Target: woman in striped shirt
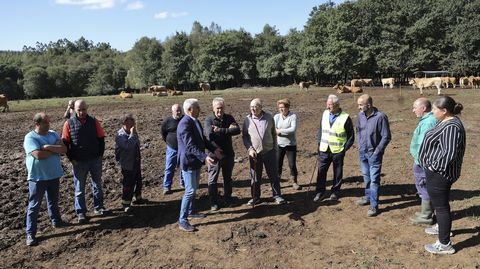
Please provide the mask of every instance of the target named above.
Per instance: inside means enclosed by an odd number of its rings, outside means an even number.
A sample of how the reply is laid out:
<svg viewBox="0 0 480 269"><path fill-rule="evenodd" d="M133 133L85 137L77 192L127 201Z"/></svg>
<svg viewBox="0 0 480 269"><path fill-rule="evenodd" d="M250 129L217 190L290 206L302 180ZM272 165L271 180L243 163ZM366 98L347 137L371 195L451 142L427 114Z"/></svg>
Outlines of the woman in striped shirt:
<svg viewBox="0 0 480 269"><path fill-rule="evenodd" d="M455 251L450 240L450 236L452 221L450 211L449 198L451 186L459 177L465 150L466 139L465 130L461 121L457 116L462 111L463 107L460 103L456 103L450 96L443 96L434 101L432 112L439 123L433 128L426 133L419 154L419 158L420 166L424 168L426 175L427 190L436 213L437 220L438 224L432 227L426 228L425 231L428 234L438 235L438 240L433 244L428 244L424 247L428 252L436 254L453 254Z"/></svg>

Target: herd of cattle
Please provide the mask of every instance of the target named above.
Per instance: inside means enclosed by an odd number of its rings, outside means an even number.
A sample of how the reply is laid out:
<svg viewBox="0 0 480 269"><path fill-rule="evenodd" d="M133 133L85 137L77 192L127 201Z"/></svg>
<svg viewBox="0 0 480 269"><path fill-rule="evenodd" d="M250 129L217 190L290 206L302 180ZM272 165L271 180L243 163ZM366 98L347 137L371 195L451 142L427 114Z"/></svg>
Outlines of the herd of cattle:
<svg viewBox="0 0 480 269"><path fill-rule="evenodd" d="M451 84L453 88L456 88L457 80L455 77L435 77L431 78L412 78L408 80L408 83L413 86L413 89L419 88L421 94L423 94L423 89L430 88L436 88L439 95L441 94L441 87L448 88ZM363 92L362 86L374 86L373 79L360 79L352 79L349 86L339 83L336 84L333 88L339 93L359 93ZM184 92L170 89L162 85L153 85L148 88L148 92L153 96L172 96L183 95ZM468 77L460 77L459 84L461 88L466 88L468 87L477 89L480 88L480 77L470 76ZM381 78L382 88L389 88L393 89L395 82L395 78ZM9 111L8 100L7 96L4 94L0 94L0 108L2 108L2 112ZM310 86L314 84L312 81L302 81L297 85L302 89L308 90ZM200 83L199 87L204 94L209 93L211 88L209 83ZM133 98L133 93L122 91L119 95L122 99Z"/></svg>

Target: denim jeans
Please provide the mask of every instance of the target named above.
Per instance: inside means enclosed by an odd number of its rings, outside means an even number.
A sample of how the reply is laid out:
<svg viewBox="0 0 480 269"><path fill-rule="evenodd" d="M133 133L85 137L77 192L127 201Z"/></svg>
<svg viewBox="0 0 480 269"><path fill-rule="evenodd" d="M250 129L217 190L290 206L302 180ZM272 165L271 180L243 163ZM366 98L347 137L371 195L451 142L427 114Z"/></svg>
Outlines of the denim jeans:
<svg viewBox="0 0 480 269"><path fill-rule="evenodd" d="M29 192L27 213L26 220L26 234L36 235L37 229L37 221L38 215L42 202L44 194L46 194L48 213L52 223L57 223L61 221L61 217L60 212L58 205L59 195L59 178L55 179L42 181L28 181L29 185Z"/></svg>
<svg viewBox="0 0 480 269"><path fill-rule="evenodd" d="M325 192L326 188L326 181L327 173L331 163L333 163L333 177L332 192L338 192L341 186L343 177L343 169L345 152L342 152L334 154L328 148L327 152L318 151L318 169L316 185L316 193L321 193Z"/></svg>
<svg viewBox="0 0 480 269"><path fill-rule="evenodd" d="M288 163L290 171L290 175L294 177L296 181L296 179L298 174L298 172L296 164L297 146L293 146L287 146L283 147L279 146L278 149L279 150L278 155L278 167L279 175L281 175L283 166L283 163L285 155L287 156Z"/></svg>
<svg viewBox="0 0 480 269"><path fill-rule="evenodd" d="M172 184L173 179L176 167L177 167L177 150L176 150L172 148L167 145L165 161L165 168L164 173L163 188L166 189L170 189ZM183 182L182 173L180 173L180 181L183 186Z"/></svg>
<svg viewBox="0 0 480 269"><path fill-rule="evenodd" d="M181 172L184 180L185 188L185 192L182 198L180 212L179 223L188 223L188 215L192 213L194 206L195 195L199 185L200 175L200 169L196 170L190 170L186 171L182 170Z"/></svg>
<svg viewBox="0 0 480 269"><path fill-rule="evenodd" d="M280 196L281 192L278 174L277 159L277 155L276 150L273 149L263 154L258 154L255 162L250 158L250 175L255 183L255 197L260 198L261 193L260 188L262 176L263 168L264 165L268 178L269 178L272 191L272 197L275 198Z"/></svg>
<svg viewBox="0 0 480 269"><path fill-rule="evenodd" d="M450 235L452 223L449 201L451 187L451 183L448 179L437 173L431 171L425 168L426 178L426 183L428 192L435 212L438 225L438 238L441 244L448 244L450 241Z"/></svg>
<svg viewBox="0 0 480 269"><path fill-rule="evenodd" d="M209 196L211 205L218 205L218 194L217 183L220 172L221 169L223 177L224 195L224 199L228 201L231 197L232 191L232 173L234 165L234 155L226 155L214 165L208 165L208 184Z"/></svg>
<svg viewBox="0 0 480 269"><path fill-rule="evenodd" d="M369 199L371 207L378 208L379 195L380 179L383 155L374 155L373 152L368 152L364 153L360 152L359 155L360 164L365 185L365 195L367 199Z"/></svg>
<svg viewBox="0 0 480 269"><path fill-rule="evenodd" d="M92 178L93 200L94 208L99 209L104 207L103 203L102 176L102 161L101 156L87 161L79 161L73 164L73 177L75 189L75 210L77 214L81 213L85 214L87 210L85 200L85 186L88 173L90 173Z"/></svg>
<svg viewBox="0 0 480 269"><path fill-rule="evenodd" d="M424 169L420 166L414 163L413 166L413 172L415 179L415 185L418 193L420 197L423 201L430 201L430 198L428 194L426 183L426 175Z"/></svg>

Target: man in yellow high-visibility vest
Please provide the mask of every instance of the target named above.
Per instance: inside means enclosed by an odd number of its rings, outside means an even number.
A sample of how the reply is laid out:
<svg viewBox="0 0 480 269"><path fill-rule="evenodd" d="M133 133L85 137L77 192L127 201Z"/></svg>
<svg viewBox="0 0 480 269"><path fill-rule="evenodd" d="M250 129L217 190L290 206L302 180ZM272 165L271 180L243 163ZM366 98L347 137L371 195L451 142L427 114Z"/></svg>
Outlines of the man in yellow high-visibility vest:
<svg viewBox="0 0 480 269"><path fill-rule="evenodd" d="M354 139L354 131L352 121L348 114L341 110L339 98L335 95L329 95L326 102L326 109L323 113L317 135L318 151L318 168L316 188L316 195L314 198L314 202L320 201L326 198L326 177L330 164L333 163L333 182L330 196L330 200L338 200L340 188L342 183L344 157L347 150L353 145Z"/></svg>

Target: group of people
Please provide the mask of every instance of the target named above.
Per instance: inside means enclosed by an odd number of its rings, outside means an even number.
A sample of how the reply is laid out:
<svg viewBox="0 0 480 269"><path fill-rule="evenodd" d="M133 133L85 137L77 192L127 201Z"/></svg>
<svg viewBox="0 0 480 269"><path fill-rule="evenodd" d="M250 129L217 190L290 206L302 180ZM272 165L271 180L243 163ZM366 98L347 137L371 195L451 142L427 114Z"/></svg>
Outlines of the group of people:
<svg viewBox="0 0 480 269"><path fill-rule="evenodd" d="M232 115L225 113L225 100L219 97L212 100L212 113L207 116L203 125L199 122L200 106L197 99L186 99L182 106L175 104L171 107L172 114L161 123L161 136L166 143L165 168L163 182L163 195L170 195L176 168L180 169L180 184L185 190L182 198L179 217L179 229L189 232L195 231L196 227L190 224L189 219L206 217L195 209L195 195L199 185L202 164L206 164L208 173L208 192L211 210L216 212L222 206L236 205L236 201L232 194L232 173L234 166L235 153L232 143L232 136L241 135L248 156L251 181L251 198L247 204L253 206L261 202L260 183L264 167L270 183L274 203L283 205L286 201L281 195L280 181L284 157L287 156L292 186L295 190L300 190L296 165L298 116L290 110L290 99L282 99L277 102L279 113L273 116L264 110L262 100L255 98L250 103L250 113L244 118L242 129ZM49 128L49 117L44 113L37 113L34 117L35 129L26 135L24 144L29 185L29 203L27 213L27 245L36 245L36 221L42 198L46 192L49 215L54 228L64 225L58 208L59 180L63 173L59 154L66 154L72 165L75 189L75 209L79 223L87 222L85 199L85 185L88 172L92 177L94 213L98 215L106 214L101 186L102 158L105 147L105 133L97 119L88 115L86 102L77 99L67 110L61 137ZM413 224L434 224L434 214L438 224L425 229L425 233L439 235L437 242L424 246L427 251L439 254L451 254L455 252L450 240L451 222L449 196L451 185L459 178L465 147L465 131L458 115L464 107L447 96L441 96L432 105L427 98L418 98L413 105L413 111L420 121L413 134L410 151L414 159L413 172L418 193L422 200L421 209L412 219ZM339 200L343 176L344 155L354 143L355 133L352 119L340 106L340 99L335 95L328 95L326 102L326 109L322 114L317 135L318 155L315 166L317 170L316 191L313 201L319 202L325 199ZM365 185L365 194L355 203L360 206L369 206L366 216L373 217L379 214L380 177L384 152L391 139L388 117L374 106L372 98L365 93L357 99L358 110L356 132L360 165ZM115 156L120 165L123 177L122 207L128 214L132 209L131 204L148 202L141 195L142 186L140 144L133 115L126 114L121 118L122 126L115 136ZM326 178L329 167L333 162L333 182L330 194L326 194ZM217 183L221 170L223 178L223 204L219 197Z"/></svg>

